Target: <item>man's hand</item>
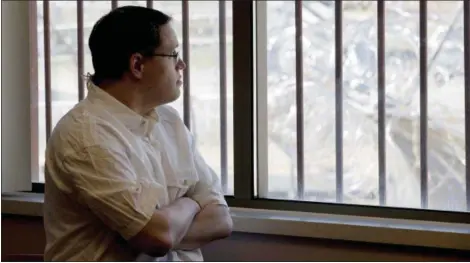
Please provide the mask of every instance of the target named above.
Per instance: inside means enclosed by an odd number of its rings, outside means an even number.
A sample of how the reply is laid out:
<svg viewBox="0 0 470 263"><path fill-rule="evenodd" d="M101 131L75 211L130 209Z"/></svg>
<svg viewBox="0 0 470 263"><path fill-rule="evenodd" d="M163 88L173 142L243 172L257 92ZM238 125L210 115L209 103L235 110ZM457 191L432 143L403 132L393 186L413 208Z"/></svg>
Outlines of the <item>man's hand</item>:
<svg viewBox="0 0 470 263"><path fill-rule="evenodd" d="M175 249L186 250L192 250L197 249L210 242L227 237L231 234L233 223L229 212L229 208L223 205L206 205L195 217L186 235L179 244L175 245Z"/></svg>

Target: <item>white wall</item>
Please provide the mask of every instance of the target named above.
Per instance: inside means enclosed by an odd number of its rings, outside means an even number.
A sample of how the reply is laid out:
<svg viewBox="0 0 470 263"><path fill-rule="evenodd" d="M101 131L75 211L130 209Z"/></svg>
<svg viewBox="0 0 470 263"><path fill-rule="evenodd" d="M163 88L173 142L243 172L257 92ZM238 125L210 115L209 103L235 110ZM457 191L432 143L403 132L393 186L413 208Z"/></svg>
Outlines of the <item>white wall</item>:
<svg viewBox="0 0 470 263"><path fill-rule="evenodd" d="M31 190L31 128L30 77L29 18L29 1L1 1L1 36L1 112L1 163L2 193L23 190Z"/></svg>

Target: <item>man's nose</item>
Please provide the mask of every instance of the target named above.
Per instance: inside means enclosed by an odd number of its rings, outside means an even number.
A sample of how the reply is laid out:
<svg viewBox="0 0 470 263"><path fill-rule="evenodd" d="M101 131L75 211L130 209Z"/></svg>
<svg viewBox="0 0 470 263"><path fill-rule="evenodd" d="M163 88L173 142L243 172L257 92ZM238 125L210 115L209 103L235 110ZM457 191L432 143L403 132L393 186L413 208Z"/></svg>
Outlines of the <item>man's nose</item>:
<svg viewBox="0 0 470 263"><path fill-rule="evenodd" d="M185 62L181 59L179 59L177 65L177 69L179 70L183 70L187 67L186 66Z"/></svg>

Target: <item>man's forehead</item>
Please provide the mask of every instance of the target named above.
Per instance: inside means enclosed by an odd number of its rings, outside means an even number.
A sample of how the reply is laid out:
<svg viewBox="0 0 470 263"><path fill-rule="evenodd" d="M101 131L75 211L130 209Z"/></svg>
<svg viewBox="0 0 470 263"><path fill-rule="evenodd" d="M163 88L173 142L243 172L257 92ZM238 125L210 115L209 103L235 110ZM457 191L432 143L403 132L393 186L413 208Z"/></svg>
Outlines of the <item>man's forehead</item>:
<svg viewBox="0 0 470 263"><path fill-rule="evenodd" d="M179 45L177 36L172 24L173 23L167 23L160 28L160 32L161 47L165 49L174 49Z"/></svg>

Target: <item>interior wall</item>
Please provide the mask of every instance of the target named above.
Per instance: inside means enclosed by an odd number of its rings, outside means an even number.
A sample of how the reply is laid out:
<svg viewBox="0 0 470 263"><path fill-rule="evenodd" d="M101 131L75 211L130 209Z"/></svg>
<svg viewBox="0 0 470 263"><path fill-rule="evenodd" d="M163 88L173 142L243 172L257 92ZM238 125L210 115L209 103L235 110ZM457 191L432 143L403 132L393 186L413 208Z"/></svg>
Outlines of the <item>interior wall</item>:
<svg viewBox="0 0 470 263"><path fill-rule="evenodd" d="M202 249L206 261L470 261L470 253L431 249L388 246L338 241L291 237L241 233L234 233L231 237L211 244ZM45 238L42 219L37 217L9 216L2 215L2 256L10 254L42 254L45 246Z"/></svg>

